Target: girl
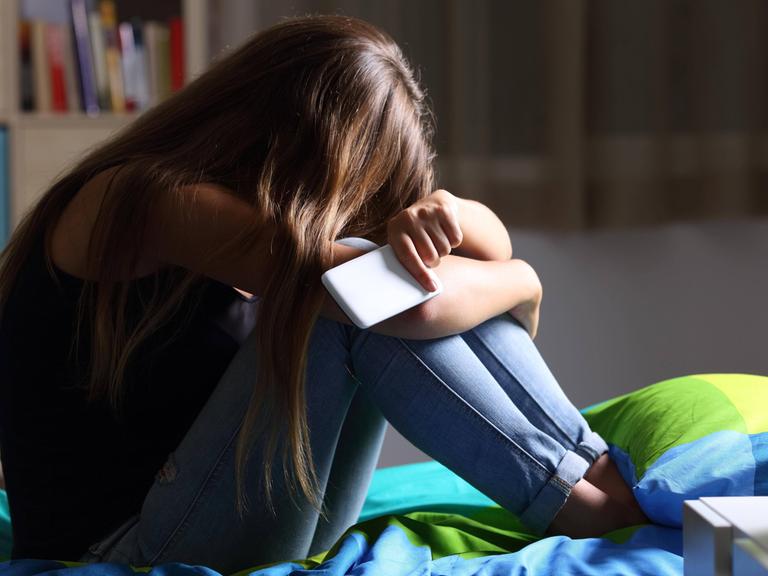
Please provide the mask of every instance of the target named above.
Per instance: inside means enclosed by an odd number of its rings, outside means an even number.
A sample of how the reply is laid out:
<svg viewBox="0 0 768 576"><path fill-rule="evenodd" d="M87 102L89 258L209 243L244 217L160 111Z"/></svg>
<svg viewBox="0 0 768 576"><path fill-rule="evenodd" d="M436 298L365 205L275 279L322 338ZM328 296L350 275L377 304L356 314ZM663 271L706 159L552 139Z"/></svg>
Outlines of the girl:
<svg viewBox="0 0 768 576"><path fill-rule="evenodd" d="M225 572L268 562L304 557L327 549L358 516L381 445L386 418L411 441L518 516L533 531L582 537L647 520L606 453L607 447L565 397L531 342L537 328L541 288L533 268L514 258L504 225L483 205L433 188L430 114L411 71L393 40L364 21L329 15L288 20L260 34L167 101L149 111L55 182L18 228L3 255L0 273L0 443L14 530L14 556L150 564L174 561L203 564ZM388 242L409 271L430 290L430 267L445 283L442 295L364 331L353 326L319 283L323 271Z"/></svg>

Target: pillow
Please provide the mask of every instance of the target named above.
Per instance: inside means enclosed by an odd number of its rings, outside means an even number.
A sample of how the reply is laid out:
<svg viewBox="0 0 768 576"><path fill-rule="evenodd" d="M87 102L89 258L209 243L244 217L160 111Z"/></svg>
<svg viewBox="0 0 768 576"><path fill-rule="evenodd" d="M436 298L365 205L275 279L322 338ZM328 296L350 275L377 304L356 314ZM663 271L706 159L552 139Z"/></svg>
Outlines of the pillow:
<svg viewBox="0 0 768 576"><path fill-rule="evenodd" d="M647 516L656 523L677 527L682 526L682 501L703 496L741 496L768 495L768 377L739 374L710 374L689 376L663 381L585 409L584 414L591 427L609 443L611 455Z"/></svg>

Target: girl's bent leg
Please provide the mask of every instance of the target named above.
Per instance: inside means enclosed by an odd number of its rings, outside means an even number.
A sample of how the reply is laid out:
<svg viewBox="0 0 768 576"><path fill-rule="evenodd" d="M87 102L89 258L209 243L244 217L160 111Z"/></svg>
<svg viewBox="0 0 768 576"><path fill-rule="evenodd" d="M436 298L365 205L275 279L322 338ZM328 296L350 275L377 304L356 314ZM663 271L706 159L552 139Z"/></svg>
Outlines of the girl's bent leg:
<svg viewBox="0 0 768 576"><path fill-rule="evenodd" d="M530 529L542 534L565 502L575 484L583 477L589 466L589 461L531 423L461 336L416 341L389 337L353 328L352 359L356 377L385 416L401 433L419 448L454 471L501 505L519 516ZM522 365L530 360L524 352L518 360Z"/></svg>
<svg viewBox="0 0 768 576"><path fill-rule="evenodd" d="M522 325L509 314L501 314L461 334L462 337L510 398L532 424L556 440L562 445L582 456L591 464L609 449L606 443L597 433L592 431L582 415L566 396L549 369L529 335Z"/></svg>
<svg viewBox="0 0 768 576"><path fill-rule="evenodd" d="M647 520L640 511L631 489L619 474L618 470L607 454L607 443L596 433L591 431L585 419L565 395L524 328L510 314L502 314L487 321L461 335L519 408L525 413L531 423L589 461L591 466L584 478L614 499L635 511L632 515L639 523Z"/></svg>
<svg viewBox="0 0 768 576"><path fill-rule="evenodd" d="M378 461L386 430L386 420L362 388L358 387L347 414L338 442L326 488L323 505L326 516L318 519L312 543L309 550L309 556L328 550L339 539L346 529L356 523L362 509L372 477Z"/></svg>
<svg viewBox="0 0 768 576"><path fill-rule="evenodd" d="M263 467L259 446L254 446L247 466L245 484L249 507L242 520L235 509L234 451L236 438L251 392L258 364L253 333L241 347L201 412L150 488L139 514L114 535L95 546L85 561L111 561L143 566L175 561L208 566L225 573L265 563L308 557L318 526L318 514L300 493L292 498L284 482L281 459L275 460L273 477L275 516L270 513L258 488ZM357 471L358 484L344 486L351 491L343 503L337 494L330 506L344 520L325 523L317 536L318 545L340 535L349 526L344 523L359 513L380 448L383 418L367 411L367 427L360 424L360 403L352 400L359 389L348 369L350 344L348 326L320 317L311 336L307 362L306 397L311 446L321 492L325 492L332 468ZM351 420L348 435L359 431L355 446L338 444L347 417ZM341 458L358 459L358 462L335 463L338 445Z"/></svg>
<svg viewBox="0 0 768 576"><path fill-rule="evenodd" d="M310 341L306 395L312 450L321 490L326 494L330 522L324 522L302 497L292 500L282 480L281 463L276 461L274 503L277 515L267 513L256 484L263 467L259 452L255 447L247 467L246 484L250 509L242 521L235 510L234 445L256 372L257 362L253 340L248 338L196 420L151 487L139 515L97 546L87 561L112 561L143 565L174 561L206 565L225 572L272 561L301 558L324 548L357 518L381 444L382 421L379 410L416 445L454 470L505 507L516 513L533 529L543 533L589 465L588 461L530 423L460 335L427 341L404 341L319 318ZM362 382L370 402L357 399L356 379ZM360 481L351 482L350 469Z"/></svg>

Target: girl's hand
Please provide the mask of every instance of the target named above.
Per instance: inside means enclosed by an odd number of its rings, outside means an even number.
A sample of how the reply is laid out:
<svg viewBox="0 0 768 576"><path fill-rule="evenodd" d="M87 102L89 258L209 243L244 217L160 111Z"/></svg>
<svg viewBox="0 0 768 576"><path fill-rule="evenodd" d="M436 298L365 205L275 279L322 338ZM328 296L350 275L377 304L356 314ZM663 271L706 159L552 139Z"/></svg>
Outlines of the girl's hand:
<svg viewBox="0 0 768 576"><path fill-rule="evenodd" d="M430 291L438 289L431 278L433 273L428 269L438 266L442 257L447 255L462 242L463 236L459 223L459 199L445 190L438 190L416 202L391 219L387 224L387 234L388 240L399 260L424 288Z"/></svg>

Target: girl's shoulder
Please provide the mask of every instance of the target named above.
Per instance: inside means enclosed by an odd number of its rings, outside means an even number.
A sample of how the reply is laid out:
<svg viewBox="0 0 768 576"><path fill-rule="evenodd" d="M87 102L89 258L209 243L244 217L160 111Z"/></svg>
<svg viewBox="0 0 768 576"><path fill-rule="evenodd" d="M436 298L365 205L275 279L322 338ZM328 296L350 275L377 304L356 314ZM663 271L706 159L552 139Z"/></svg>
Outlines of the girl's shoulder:
<svg viewBox="0 0 768 576"><path fill-rule="evenodd" d="M86 259L89 242L106 192L113 178L121 166L117 165L102 171L88 181L74 196L54 223L50 236L50 243L46 248L55 267L69 276L78 279L89 279L86 263ZM139 264L138 276L148 275L158 268L157 263L150 263L147 258Z"/></svg>
<svg viewBox="0 0 768 576"><path fill-rule="evenodd" d="M240 294L248 300L254 294L261 294L276 258L272 254L272 241L277 227L264 221L260 212L248 202L219 184L203 182L168 190L167 194L160 190L152 190L152 200L140 208L148 210L143 216L144 234L140 236L142 245L137 247L137 265L129 280L151 275L166 267L181 268L239 289ZM93 273L89 273L88 258L89 244L94 233L101 235L99 217L114 218L115 208L110 190L114 178L115 193L126 198L120 171L124 166L130 173L130 167L119 165L101 172L91 179L76 193L57 219L50 235L49 256L57 268L76 278L95 280Z"/></svg>

